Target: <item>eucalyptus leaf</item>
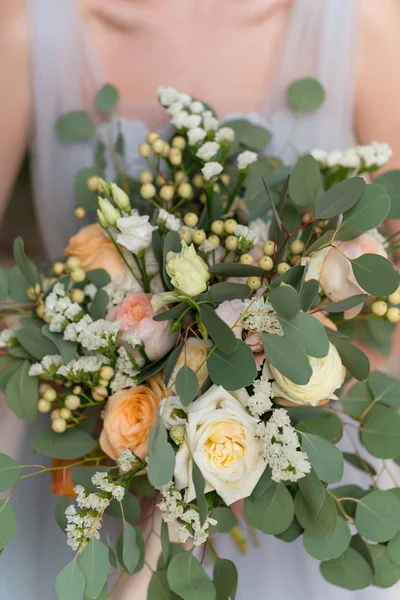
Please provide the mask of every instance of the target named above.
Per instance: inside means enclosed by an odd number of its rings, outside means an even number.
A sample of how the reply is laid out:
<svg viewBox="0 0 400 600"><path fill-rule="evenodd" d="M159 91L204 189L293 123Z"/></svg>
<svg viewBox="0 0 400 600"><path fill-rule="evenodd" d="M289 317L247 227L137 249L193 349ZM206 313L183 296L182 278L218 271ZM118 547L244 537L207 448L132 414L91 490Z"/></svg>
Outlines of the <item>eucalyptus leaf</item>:
<svg viewBox="0 0 400 600"><path fill-rule="evenodd" d="M200 319L205 326L208 333L221 352L228 354L235 351L238 344L238 340L233 331L216 313L210 306L203 304L200 309Z"/></svg>
<svg viewBox="0 0 400 600"><path fill-rule="evenodd" d="M6 274L2 268L0 268L0 301L2 301L6 299L8 295L8 279Z"/></svg>
<svg viewBox="0 0 400 600"><path fill-rule="evenodd" d="M108 115L110 115L114 110L118 102L119 98L119 93L116 87L109 84L105 84L97 94L94 101L95 107Z"/></svg>
<svg viewBox="0 0 400 600"><path fill-rule="evenodd" d="M239 263L217 263L208 269L211 274L227 277L252 277L254 276L259 277L265 275L265 271L261 268L256 266L243 264Z"/></svg>
<svg viewBox="0 0 400 600"><path fill-rule="evenodd" d="M281 275L275 278L271 284L271 287L274 288L279 286L283 283L295 287L299 284L302 279L304 272L305 267L301 265L298 265L291 268Z"/></svg>
<svg viewBox="0 0 400 600"><path fill-rule="evenodd" d="M31 302L27 295L27 290L29 286L29 283L24 276L16 264L8 270L8 274L9 296L14 299L20 302L24 303Z"/></svg>
<svg viewBox="0 0 400 600"><path fill-rule="evenodd" d="M94 450L97 445L96 440L80 429L73 428L67 430L61 434L50 430L46 430L37 436L30 444L34 451L52 458L67 459L75 459L89 454Z"/></svg>
<svg viewBox="0 0 400 600"><path fill-rule="evenodd" d="M343 364L353 376L360 381L366 380L369 377L370 367L369 359L361 349L344 339L338 337L328 333L331 342L335 345Z"/></svg>
<svg viewBox="0 0 400 600"><path fill-rule="evenodd" d="M315 251L323 247L324 246L330 245L330 242L331 243L336 230L329 230L325 232L316 240L316 241L307 248L306 253L308 255L312 254Z"/></svg>
<svg viewBox="0 0 400 600"><path fill-rule="evenodd" d="M86 583L85 593L88 598L95 599L100 595L107 581L110 564L108 556L109 555L108 548L97 539L92 538L88 543L80 554L79 559L79 565L84 575Z"/></svg>
<svg viewBox="0 0 400 600"><path fill-rule="evenodd" d="M6 386L5 392L7 405L14 413L19 418L34 423L37 419L37 402L39 397L38 386L38 378L29 375L30 365L29 361L24 361L18 370L13 373Z"/></svg>
<svg viewBox="0 0 400 600"><path fill-rule="evenodd" d="M292 342L294 342L303 348L307 354L314 357L321 358L327 355L329 350L329 341L323 325L320 321L311 315L301 312L291 319L285 318L278 314L278 318L286 337Z"/></svg>
<svg viewBox="0 0 400 600"><path fill-rule="evenodd" d="M167 571L167 577L170 588L174 592L184 600L216 600L216 590L213 583L201 565L191 552L179 552L172 558Z"/></svg>
<svg viewBox="0 0 400 600"><path fill-rule="evenodd" d="M346 211L343 216L342 226L346 225L362 232L368 231L380 225L387 218L390 208L390 199L386 192L385 188L380 185L374 184L367 184L362 195L355 206Z"/></svg>
<svg viewBox="0 0 400 600"><path fill-rule="evenodd" d="M312 419L308 419L305 421L301 421L296 424L296 429L301 432L311 433L320 436L325 439L334 444L336 444L341 440L343 433L343 426L339 417L335 414L322 414L321 416Z"/></svg>
<svg viewBox="0 0 400 600"><path fill-rule="evenodd" d="M373 397L367 381L362 381L354 384L341 399L341 403L344 410L353 417L358 419L373 401Z"/></svg>
<svg viewBox="0 0 400 600"><path fill-rule="evenodd" d="M300 299L296 290L291 285L287 285L283 286L280 286L273 289L269 292L267 297L279 317L282 317L286 319L293 319L298 315L300 308Z"/></svg>
<svg viewBox="0 0 400 600"><path fill-rule="evenodd" d="M357 258L351 260L353 273L360 287L371 295L377 295L386 296L396 291L400 281L399 273L393 264L388 260L382 256L375 254L363 254Z"/></svg>
<svg viewBox="0 0 400 600"><path fill-rule="evenodd" d="M109 297L106 291L102 289L98 289L93 299L90 304L89 311L90 315L94 321L103 318L106 310L109 303Z"/></svg>
<svg viewBox="0 0 400 600"><path fill-rule="evenodd" d="M301 491L299 490L296 495L295 500L295 512L297 520L303 528L313 534L320 535L327 535L331 533L335 530L338 517L335 502L327 492L325 495L324 501L318 513L312 512L308 504Z"/></svg>
<svg viewBox="0 0 400 600"><path fill-rule="evenodd" d="M76 559L74 557L61 571L56 578L55 587L59 600L84 600L85 587L86 585L85 577Z"/></svg>
<svg viewBox="0 0 400 600"><path fill-rule="evenodd" d="M325 193L319 201L316 208L315 219L329 219L337 216L345 212L357 203L363 192L366 184L364 180L360 177L353 177L335 184Z"/></svg>
<svg viewBox="0 0 400 600"><path fill-rule="evenodd" d="M250 292L250 288L245 284L236 283L228 282L222 282L212 285L209 289L210 298L214 302L222 302L227 300L238 299L246 299Z"/></svg>
<svg viewBox="0 0 400 600"><path fill-rule="evenodd" d="M390 561L396 566L400 567L400 531L388 542L387 549L387 555Z"/></svg>
<svg viewBox="0 0 400 600"><path fill-rule="evenodd" d="M334 303L327 306L325 310L329 313L340 313L350 309L354 307L364 303L368 296L367 294L358 294L345 299Z"/></svg>
<svg viewBox="0 0 400 600"><path fill-rule="evenodd" d="M261 153L271 138L271 133L266 128L252 123L245 119L239 119L228 120L224 125L232 128L235 132L235 138L232 150L236 151L242 146L248 147Z"/></svg>
<svg viewBox="0 0 400 600"><path fill-rule="evenodd" d="M159 569L161 570L154 571L152 575L148 586L147 593L147 600L172 600L172 593L169 587L167 576L167 571L164 569Z"/></svg>
<svg viewBox="0 0 400 600"><path fill-rule="evenodd" d="M86 272L87 277L97 288L101 288L105 286L111 282L111 277L105 269L97 268L99 269L93 269Z"/></svg>
<svg viewBox="0 0 400 600"><path fill-rule="evenodd" d="M315 304L318 297L319 287L319 283L316 279L311 279L302 283L299 293L300 300L302 311L307 312Z"/></svg>
<svg viewBox="0 0 400 600"><path fill-rule="evenodd" d="M381 544L368 544L368 548L373 560L374 570L374 576L372 582L374 586L382 588L388 588L394 586L400 579L400 566L394 564L389 558L385 545Z"/></svg>
<svg viewBox="0 0 400 600"><path fill-rule="evenodd" d="M20 474L22 470L22 466L17 463L14 459L5 454L0 453L0 493L11 489L18 480Z"/></svg>
<svg viewBox="0 0 400 600"><path fill-rule="evenodd" d="M166 271L167 256L169 252L179 253L182 248L181 241L178 233L174 231L169 231L163 238L162 248L163 262L163 278L166 285L170 291L174 289L169 276Z"/></svg>
<svg viewBox="0 0 400 600"><path fill-rule="evenodd" d="M372 584L373 572L371 568L364 558L356 551L350 547L338 558L321 563L321 572L324 578L330 583L346 589L353 590L363 589Z"/></svg>
<svg viewBox="0 0 400 600"><path fill-rule="evenodd" d="M393 408L387 407L381 404L377 404L370 409L363 420L360 429L360 435L361 441L365 447L373 456L384 459L394 458L400 455L400 416Z"/></svg>
<svg viewBox="0 0 400 600"><path fill-rule="evenodd" d="M315 518L319 513L324 503L327 492L323 484L313 468L311 468L311 471L298 480L298 486L307 505L307 509L312 517Z"/></svg>
<svg viewBox="0 0 400 600"><path fill-rule="evenodd" d="M31 286L34 286L39 280L39 276L36 267L27 257L24 251L24 243L21 237L17 237L14 241L13 249L14 257L17 266L20 270L22 274Z"/></svg>
<svg viewBox="0 0 400 600"><path fill-rule="evenodd" d="M211 514L211 518L215 519L218 523L215 525L210 527L210 531L212 534L217 533L227 533L231 531L238 523L237 518L233 512L229 507L225 507L221 506L214 509Z"/></svg>
<svg viewBox="0 0 400 600"><path fill-rule="evenodd" d="M188 366L185 363L179 370L176 377L175 383L177 394L179 397L183 406L188 406L195 398L197 394L198 390L198 380L196 375L194 371Z"/></svg>
<svg viewBox="0 0 400 600"><path fill-rule="evenodd" d="M200 517L200 521L202 525L205 521L208 512L208 508L207 501L204 494L205 488L205 481L203 475L194 460L193 462L192 476L196 494L196 498Z"/></svg>
<svg viewBox="0 0 400 600"><path fill-rule="evenodd" d="M396 219L400 218L400 172L399 168L394 170L390 170L380 175L375 179L375 183L380 185L384 187L390 199L391 203L389 212L388 217L390 219Z"/></svg>
<svg viewBox="0 0 400 600"><path fill-rule="evenodd" d="M350 464L354 467L370 475L376 475L376 470L370 463L360 456L352 453L347 452L343 452L343 457L346 462Z"/></svg>
<svg viewBox="0 0 400 600"><path fill-rule="evenodd" d="M0 498L0 551L2 551L12 539L15 534L17 526L17 522L15 513L8 499L2 500Z"/></svg>
<svg viewBox="0 0 400 600"><path fill-rule="evenodd" d="M96 210L98 206L97 193L88 188L88 179L92 177L99 177L103 175L102 170L97 166L93 166L91 167L86 167L81 169L76 173L74 183L74 194L76 205L85 209L86 210Z"/></svg>
<svg viewBox="0 0 400 600"><path fill-rule="evenodd" d="M224 387L227 391L236 390L248 386L253 382L257 375L257 369L253 354L249 346L241 340L238 340L237 346L234 352L228 354L222 353L218 347L210 354L207 360L207 365L209 376L213 382Z"/></svg>
<svg viewBox="0 0 400 600"><path fill-rule="evenodd" d="M62 532L65 533L68 522L67 523L67 518L65 512L69 504L68 498L65 496L60 496L55 507L55 519Z"/></svg>
<svg viewBox="0 0 400 600"><path fill-rule="evenodd" d="M323 192L321 175L318 163L311 155L305 155L294 166L289 179L289 194L294 203L301 206L315 205Z"/></svg>
<svg viewBox="0 0 400 600"><path fill-rule="evenodd" d="M386 542L395 536L400 527L400 499L389 491L373 491L358 501L355 517L355 524L360 535L373 542Z"/></svg>
<svg viewBox="0 0 400 600"><path fill-rule="evenodd" d="M280 534L274 537L276 537L282 541L289 543L294 541L302 535L304 531L300 524L298 522L296 518L294 518L289 528Z"/></svg>
<svg viewBox="0 0 400 600"><path fill-rule="evenodd" d="M316 435L307 433L303 431L301 434L302 440L302 447L309 459L319 478L328 483L334 483L338 482L342 479L344 467L344 462L342 452L330 442L323 438Z"/></svg>
<svg viewBox="0 0 400 600"><path fill-rule="evenodd" d="M137 521L140 517L141 512L139 500L131 493L127 492L124 497L121 503L115 499L111 501L105 512L106 514L120 519L123 511L124 518L128 521ZM120 508L122 503L122 509Z"/></svg>
<svg viewBox="0 0 400 600"><path fill-rule="evenodd" d="M304 385L308 382L312 375L312 369L306 351L299 345L291 339L273 334L260 334L262 340L266 356L270 363L281 373L298 385Z"/></svg>
<svg viewBox="0 0 400 600"><path fill-rule="evenodd" d="M44 325L41 329L42 334L47 338L54 344L57 349L58 353L62 356L63 361L68 362L72 360L76 356L77 352L77 344L68 340L65 340L62 333L51 332L48 325Z"/></svg>
<svg viewBox="0 0 400 600"><path fill-rule="evenodd" d="M171 376L184 346L184 339L181 339L174 349L170 355L166 364L164 376L164 382L168 387L170 380Z"/></svg>
<svg viewBox="0 0 400 600"><path fill-rule="evenodd" d="M137 377L137 383L138 385L147 379L159 372L164 367L173 351L173 348L172 348L167 352L160 358L142 368L140 372Z"/></svg>
<svg viewBox="0 0 400 600"><path fill-rule="evenodd" d="M287 89L287 97L290 104L295 110L301 113L315 110L323 104L325 97L325 91L322 85L317 79L310 77L305 77L294 81Z"/></svg>
<svg viewBox="0 0 400 600"><path fill-rule="evenodd" d="M134 574L140 559L140 549L137 543L137 533L136 529L125 520L123 522L123 534L122 553L123 563L126 570L130 575Z"/></svg>
<svg viewBox="0 0 400 600"><path fill-rule="evenodd" d="M400 408L400 382L385 373L379 371L375 371L370 374L368 381L369 388L370 388L375 402L381 402L394 408Z"/></svg>
<svg viewBox="0 0 400 600"><path fill-rule="evenodd" d="M21 367L22 361L11 356L8 354L4 356L0 356L0 389L4 389L6 387L7 383L13 374Z"/></svg>
<svg viewBox="0 0 400 600"><path fill-rule="evenodd" d="M238 573L235 564L230 560L218 557L214 565L213 579L216 590L216 600L235 600L238 582Z"/></svg>
<svg viewBox="0 0 400 600"><path fill-rule="evenodd" d="M338 518L335 530L331 533L323 536L313 534L306 531L303 537L303 543L307 552L316 559L325 561L337 558L343 554L349 546L351 539L351 534L350 529L346 521L342 518Z"/></svg>
<svg viewBox="0 0 400 600"><path fill-rule="evenodd" d="M164 521L162 521L161 526L161 530L160 534L162 551L162 555L163 561L165 566L168 566L171 555L171 543L169 537L168 524Z"/></svg>
<svg viewBox="0 0 400 600"><path fill-rule="evenodd" d="M64 143L73 143L85 141L94 137L96 132L95 126L89 114L83 111L75 110L62 115L58 120L56 126L58 137Z"/></svg>
<svg viewBox="0 0 400 600"><path fill-rule="evenodd" d="M166 484L173 476L175 464L175 454L171 446L167 440L167 434L164 423L163 418L159 417L156 423L151 430L149 438L148 476L150 483L154 486L161 486Z"/></svg>
<svg viewBox="0 0 400 600"><path fill-rule="evenodd" d="M56 345L35 326L29 326L29 325L19 329L15 333L17 338L22 347L32 356L38 360L42 360L45 356L58 354L58 349Z"/></svg>

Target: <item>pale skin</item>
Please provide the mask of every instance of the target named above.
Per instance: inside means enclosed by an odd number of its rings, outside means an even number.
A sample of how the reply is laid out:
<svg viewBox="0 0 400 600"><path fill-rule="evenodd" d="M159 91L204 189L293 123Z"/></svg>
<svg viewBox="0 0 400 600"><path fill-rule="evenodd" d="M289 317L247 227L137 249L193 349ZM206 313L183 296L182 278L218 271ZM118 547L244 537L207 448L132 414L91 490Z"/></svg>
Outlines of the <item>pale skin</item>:
<svg viewBox="0 0 400 600"><path fill-rule="evenodd" d="M120 89L122 103L136 102L138 117L151 115L156 125L161 115L154 101L154 92L158 85L172 85L195 96L205 98L220 112L258 110L270 82L276 59L276 50L284 39L291 2L287 0L253 0L247 3L236 1L228 4L217 0L204 0L200 3L172 0L168 2L124 0L76 0L107 79ZM400 2L396 0L359 0L361 28L357 53L357 76L354 112L357 141L367 144L375 140L389 143L393 150L393 158L387 168L400 168L400 60L400 38L398 34L400 22ZM24 0L3 0L0 4L0 80L2 84L0 111L0 219L5 209L22 160L27 149L31 130L33 109L30 81L30 59L29 36ZM118 588L117 599L132 598L132 586L137 598L145 598L150 571L147 567L124 588L123 582ZM182 50L181 18L187 23L191 15L193 34L187 40L191 45L191 69L184 68L188 58ZM220 49L206 61L198 41L207 35L208 45ZM209 15L208 28L196 31L195 25L201 17L205 19ZM160 545L155 539L154 556L147 559L153 567ZM225 53L219 48L221 39L227 40ZM229 45L229 39L237 39L240 33L240 43ZM229 24L225 18L228 10L230 15ZM231 65L237 65L233 74ZM220 73L227 73L225 80Z"/></svg>

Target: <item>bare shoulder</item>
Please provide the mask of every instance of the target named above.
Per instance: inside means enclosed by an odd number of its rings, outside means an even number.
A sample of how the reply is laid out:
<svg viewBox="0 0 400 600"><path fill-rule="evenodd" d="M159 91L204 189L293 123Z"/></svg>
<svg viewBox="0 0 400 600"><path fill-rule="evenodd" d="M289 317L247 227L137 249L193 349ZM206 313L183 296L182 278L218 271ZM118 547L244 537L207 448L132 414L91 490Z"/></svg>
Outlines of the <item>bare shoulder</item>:
<svg viewBox="0 0 400 600"><path fill-rule="evenodd" d="M19 48L22 44L22 46L28 47L28 30L27 15L26 0L2 0L0 4L0 20L1 24L0 35L0 42L9 44L12 43L18 44Z"/></svg>

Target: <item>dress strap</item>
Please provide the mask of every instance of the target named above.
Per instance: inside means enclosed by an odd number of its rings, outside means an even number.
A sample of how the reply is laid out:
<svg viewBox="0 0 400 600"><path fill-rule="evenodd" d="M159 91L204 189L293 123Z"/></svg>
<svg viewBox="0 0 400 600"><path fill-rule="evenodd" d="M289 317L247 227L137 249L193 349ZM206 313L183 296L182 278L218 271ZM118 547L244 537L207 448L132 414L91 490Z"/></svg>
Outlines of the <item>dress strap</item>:
<svg viewBox="0 0 400 600"><path fill-rule="evenodd" d="M277 68L266 102L263 113L273 130L274 138L272 143L274 152L281 150L287 140L291 139L283 158L292 162L298 155L316 147L323 147L329 149L341 148L352 143L353 134L354 90L356 59L357 29L356 0L294 0L292 12L280 63ZM302 116L298 125L294 124L295 116L286 99L286 89L295 79L312 76L318 79L324 86L326 93L324 105L320 109Z"/></svg>

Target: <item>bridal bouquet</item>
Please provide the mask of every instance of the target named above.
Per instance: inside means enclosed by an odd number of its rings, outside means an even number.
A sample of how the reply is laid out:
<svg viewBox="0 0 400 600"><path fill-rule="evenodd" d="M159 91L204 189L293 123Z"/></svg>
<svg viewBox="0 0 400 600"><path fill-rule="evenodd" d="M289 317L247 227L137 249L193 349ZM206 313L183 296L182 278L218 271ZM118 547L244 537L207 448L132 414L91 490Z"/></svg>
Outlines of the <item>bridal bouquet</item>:
<svg viewBox="0 0 400 600"><path fill-rule="evenodd" d="M395 322L400 321L400 277L389 258L398 236L387 237L382 222L400 216L397 171L389 172L370 184L360 175L377 170L391 158L388 145L375 143L337 153L316 149L291 167L263 153L271 135L263 126L241 118L220 124L212 108L171 88L159 88L158 100L172 118L167 140L152 131L137 152L146 164L135 182L122 169L123 141L120 135L111 149L98 140L95 167L77 173L78 217L94 207L98 222L83 227L69 242L63 259L41 274L27 257L20 237L14 244L15 267L0 273L0 300L7 327L0 332L0 380L9 408L20 418L34 423L42 412L43 431L30 442L34 451L52 459L51 465L22 466L10 457L0 454L0 492L11 491L0 503L0 550L10 542L17 525L11 497L26 477L51 472L53 492L60 495L55 516L71 548L71 561L58 575L55 586L60 600L104 599L112 592L115 574L137 574L145 564L145 531L152 528L156 505L162 516L159 560L148 587L147 599L234 600L239 576L233 563L218 554L218 537L225 532L244 551L247 541L239 515L241 500L248 527L290 542L302 535L305 551L321 562L321 575L333 584L353 590L370 586L389 587L400 579L400 491L393 458L400 465L400 383L381 371L370 372L368 356L357 346L358 340L388 355ZM299 114L318 107L323 100L323 89L314 79L297 80L288 90L288 101ZM71 143L92 136L94 127L88 114L77 112L63 116L57 125L61 140ZM115 88L106 85L96 98L96 108L110 115L118 98ZM365 473L365 487L342 481L345 462ZM117 162L118 183L109 183L102 177L107 153ZM121 520L118 539L110 539L106 533L108 517ZM337 447L345 431L351 452ZM213 570L202 566L208 554L215 561ZM383 475L393 483L391 489L382 489Z"/></svg>

